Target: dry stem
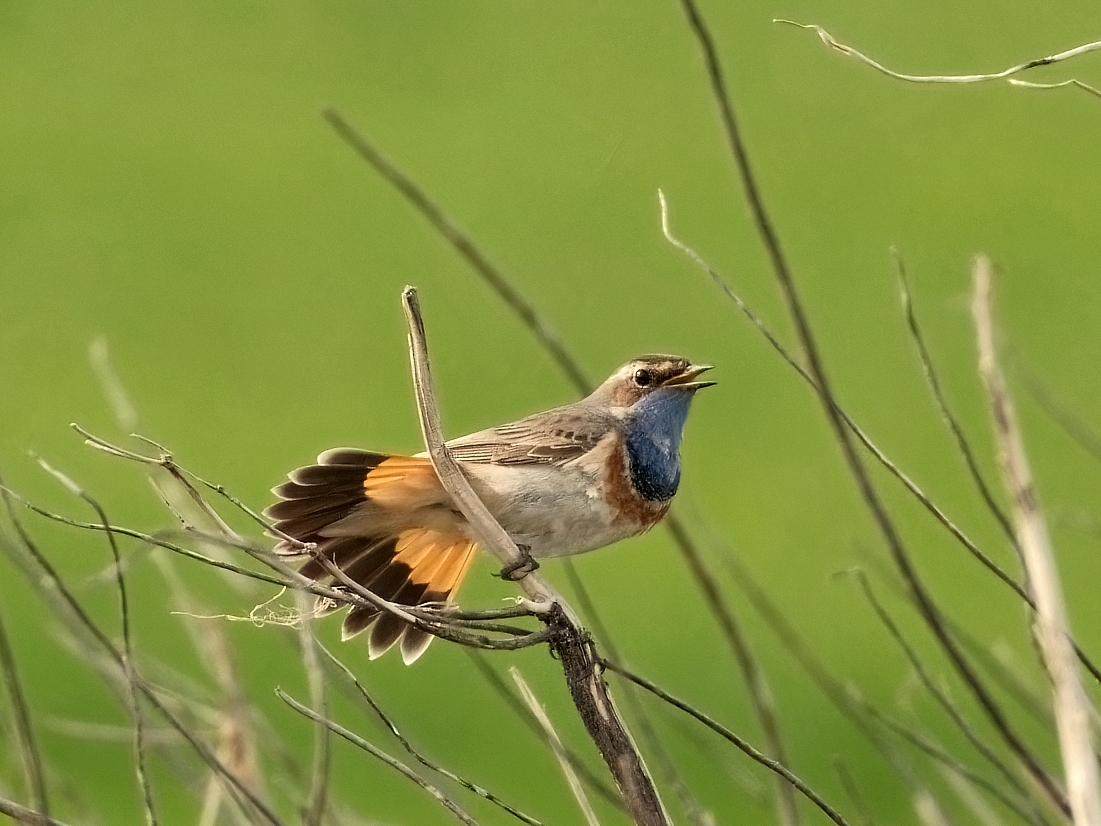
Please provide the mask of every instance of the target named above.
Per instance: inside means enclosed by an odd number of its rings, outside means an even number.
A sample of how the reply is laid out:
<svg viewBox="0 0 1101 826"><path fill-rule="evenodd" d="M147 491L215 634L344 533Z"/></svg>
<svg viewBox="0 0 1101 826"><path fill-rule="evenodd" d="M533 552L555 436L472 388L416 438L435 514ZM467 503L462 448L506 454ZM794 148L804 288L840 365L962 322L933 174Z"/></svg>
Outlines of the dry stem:
<svg viewBox="0 0 1101 826"><path fill-rule="evenodd" d="M541 727L547 742L555 756L571 791L580 808L588 826L600 826L596 813L588 799L580 780L565 752L564 745L543 707L517 668L511 667L510 673L530 711Z"/></svg>
<svg viewBox="0 0 1101 826"><path fill-rule="evenodd" d="M322 114L344 141L379 174L397 189L455 249L523 322L581 395L589 394L595 385L550 323L478 246L419 185L401 170L335 109L327 107ZM740 632L737 621L683 522L675 510L665 518L664 523L736 656L770 753L781 762L786 762L786 754L777 717L764 674ZM778 788L778 809L783 826L798 826L799 820L793 790L780 780ZM682 794L694 820L694 802ZM575 567L568 557L561 562L569 572ZM652 727L642 721L644 735ZM683 791L683 784L674 779L674 786Z"/></svg>
<svg viewBox="0 0 1101 826"><path fill-rule="evenodd" d="M614 777L632 817L639 826L668 826L670 821L642 759L615 706L602 675L593 643L566 602L540 574L533 572L519 578L518 583L533 602L547 606L544 621L559 632L549 640L551 648L561 661L571 695L583 722ZM519 562L522 556L515 544L476 495L444 443L432 381L424 327L415 290L407 286L402 297L407 319L416 396L426 447L441 483L470 524L481 545L507 564Z"/></svg>
<svg viewBox="0 0 1101 826"><path fill-rule="evenodd" d="M972 308L977 336L980 373L989 393L1004 481L1013 502L1015 530L1036 602L1035 629L1046 667L1053 684L1055 718L1066 778L1069 803L1075 826L1101 826L1101 784L1091 738L1092 709L1077 672L1073 647L1070 640L1061 587L1043 514L1039 506L1014 408L997 360L991 308L992 265L987 257L978 256L973 267L974 289Z"/></svg>
<svg viewBox="0 0 1101 826"><path fill-rule="evenodd" d="M780 23L814 31L824 43L833 49L853 58L892 78L908 82L927 83L967 84L1005 79L1033 68L1061 62L1094 51L1101 50L1101 41L1090 42L1053 55L1027 61L997 72L989 73L954 75L917 75L901 73L891 70L854 48L838 41L822 27L816 24L806 24L784 19L776 19L772 22ZM1034 85L1017 81L1016 85Z"/></svg>
<svg viewBox="0 0 1101 826"><path fill-rule="evenodd" d="M766 250L776 280L785 302L826 416L859 493L870 513L894 561L923 617L952 663L1003 738L1055 805L1066 814L1070 811L1065 795L1033 752L1018 733L950 634L938 609L916 568L897 528L858 453L844 419L839 412L820 351L777 232L763 200L736 117L712 35L693 0L680 0L702 51L713 95L757 231Z"/></svg>
<svg viewBox="0 0 1101 826"><path fill-rule="evenodd" d="M11 646L3 623L0 617L0 670L12 709L13 725L16 747L23 764L28 790L34 809L44 816L49 816L49 801L40 753L32 724L29 710Z"/></svg>

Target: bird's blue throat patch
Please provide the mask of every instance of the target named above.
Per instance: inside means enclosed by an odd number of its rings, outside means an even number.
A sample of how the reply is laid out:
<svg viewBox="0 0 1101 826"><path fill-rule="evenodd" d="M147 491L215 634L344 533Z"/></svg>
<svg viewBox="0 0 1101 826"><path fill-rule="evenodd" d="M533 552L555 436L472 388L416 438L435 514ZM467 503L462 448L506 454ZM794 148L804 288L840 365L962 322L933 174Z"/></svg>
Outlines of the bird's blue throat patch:
<svg viewBox="0 0 1101 826"><path fill-rule="evenodd" d="M681 474L679 450L693 392L670 388L655 390L635 404L627 416L626 441L631 479L640 496L650 501L668 501L677 491Z"/></svg>

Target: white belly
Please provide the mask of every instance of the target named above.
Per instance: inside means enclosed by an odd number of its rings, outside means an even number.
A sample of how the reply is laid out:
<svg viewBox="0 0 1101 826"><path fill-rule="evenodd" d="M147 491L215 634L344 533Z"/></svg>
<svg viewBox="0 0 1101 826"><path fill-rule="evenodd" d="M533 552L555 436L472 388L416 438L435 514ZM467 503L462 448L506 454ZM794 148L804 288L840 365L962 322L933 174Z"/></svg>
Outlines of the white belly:
<svg viewBox="0 0 1101 826"><path fill-rule="evenodd" d="M575 464L562 467L549 467L545 465L525 465L509 466L482 464L464 464L464 469L476 491L502 526L517 543L528 546L532 555L538 557L553 557L579 553L601 547L636 533L613 514L603 493L601 476Z"/></svg>

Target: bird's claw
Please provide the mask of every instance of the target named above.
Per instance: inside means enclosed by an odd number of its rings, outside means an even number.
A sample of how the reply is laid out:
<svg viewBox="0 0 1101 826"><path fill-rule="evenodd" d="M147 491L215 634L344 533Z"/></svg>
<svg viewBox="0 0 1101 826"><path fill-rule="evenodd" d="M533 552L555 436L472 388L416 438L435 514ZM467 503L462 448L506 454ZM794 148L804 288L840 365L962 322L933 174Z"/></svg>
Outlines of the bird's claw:
<svg viewBox="0 0 1101 826"><path fill-rule="evenodd" d="M501 570L498 576L505 580L515 582L525 577L539 568L539 563L531 556L529 547L525 545L518 545L521 555L518 560L507 565Z"/></svg>

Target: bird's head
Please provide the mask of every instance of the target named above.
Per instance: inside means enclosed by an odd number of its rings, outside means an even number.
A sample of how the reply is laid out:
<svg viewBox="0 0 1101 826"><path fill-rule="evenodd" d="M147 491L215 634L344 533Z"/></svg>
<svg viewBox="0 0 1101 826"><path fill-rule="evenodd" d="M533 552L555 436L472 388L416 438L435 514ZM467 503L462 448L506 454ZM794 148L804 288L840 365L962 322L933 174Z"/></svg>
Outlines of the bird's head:
<svg viewBox="0 0 1101 826"><path fill-rule="evenodd" d="M667 355L645 355L634 359L621 366L593 393L593 398L617 408L630 408L653 394L682 396L689 399L699 389L711 386L716 382L696 380L703 373L712 368L708 365L694 365L685 358Z"/></svg>

